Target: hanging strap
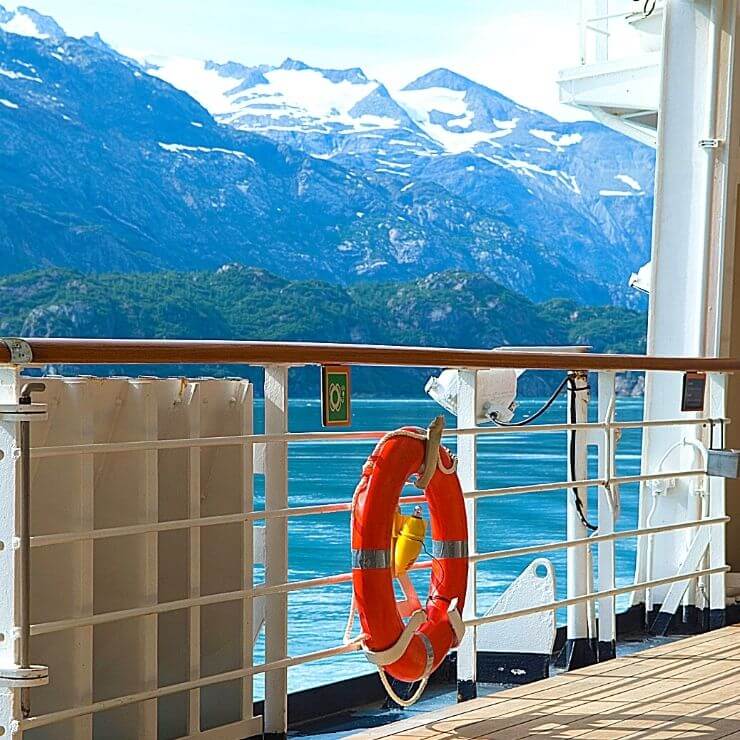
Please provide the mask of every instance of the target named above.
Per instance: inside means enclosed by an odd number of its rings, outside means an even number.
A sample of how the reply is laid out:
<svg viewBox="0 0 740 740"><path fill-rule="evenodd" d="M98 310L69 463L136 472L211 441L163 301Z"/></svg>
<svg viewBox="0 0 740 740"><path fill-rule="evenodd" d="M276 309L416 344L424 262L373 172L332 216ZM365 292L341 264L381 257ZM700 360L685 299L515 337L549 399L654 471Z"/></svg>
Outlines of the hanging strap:
<svg viewBox="0 0 740 740"><path fill-rule="evenodd" d="M406 651L412 639L419 628L426 622L427 618L426 613L422 610L418 610L411 616L402 633L394 645L382 651L373 651L369 649L363 644L363 650L368 661L378 666L390 665L400 659Z"/></svg>
<svg viewBox="0 0 740 740"><path fill-rule="evenodd" d="M461 615L457 608L458 600L459 599L455 598L452 601L448 610L448 618L455 637L455 646L458 646L461 642L465 633L465 626Z"/></svg>
<svg viewBox="0 0 740 740"><path fill-rule="evenodd" d="M436 471L440 461L439 450L441 439L445 424L443 415L436 417L427 429L426 440L425 457L421 474L414 483L416 487L423 490L426 489Z"/></svg>

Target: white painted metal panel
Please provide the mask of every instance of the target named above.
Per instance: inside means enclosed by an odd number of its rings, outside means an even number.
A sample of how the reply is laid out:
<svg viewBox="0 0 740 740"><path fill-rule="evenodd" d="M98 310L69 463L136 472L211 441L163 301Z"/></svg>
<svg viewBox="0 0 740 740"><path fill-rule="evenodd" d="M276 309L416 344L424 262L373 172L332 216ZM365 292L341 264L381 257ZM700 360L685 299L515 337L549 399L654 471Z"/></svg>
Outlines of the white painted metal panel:
<svg viewBox="0 0 740 740"><path fill-rule="evenodd" d="M251 522L239 521L94 539L88 535L95 529L157 524L211 516L244 514L252 510L251 443L219 447L139 450L35 458L32 467L32 536L76 533L74 541L38 543L32 548L32 624L52 625L64 620L64 629L36 629L31 641L32 661L50 665L50 685L32 690L32 715L23 734L31 738L175 738L204 737L234 740L260 732L261 721L252 717L252 676L169 694L166 687L251 667L252 599L220 600L219 595L251 588L252 552ZM250 434L252 427L252 386L245 380L46 378L47 392L37 399L49 405L48 421L33 422L32 447L163 440ZM12 369L2 369L1 400L18 395ZM215 602L167 611L162 605L209 594ZM13 482L4 461L0 459L0 489L5 497ZM0 696L0 721L5 727L15 709ZM7 423L0 423L0 450L12 444ZM3 522L14 510L4 499L0 517L0 541L4 541ZM125 612L114 619L91 624L112 612ZM147 612L131 619L124 613L131 608ZM2 608L2 619L13 620L13 610ZM144 700L131 702L126 697L141 694ZM0 654L11 643L0 639Z"/></svg>
<svg viewBox="0 0 740 740"><path fill-rule="evenodd" d="M543 611L537 613L491 624L483 625L477 628L477 649L481 651L551 655L556 635L555 611ZM545 558L538 558L528 565L487 612L486 616L505 613L533 606L550 604L555 600L556 592L555 572L551 561Z"/></svg>

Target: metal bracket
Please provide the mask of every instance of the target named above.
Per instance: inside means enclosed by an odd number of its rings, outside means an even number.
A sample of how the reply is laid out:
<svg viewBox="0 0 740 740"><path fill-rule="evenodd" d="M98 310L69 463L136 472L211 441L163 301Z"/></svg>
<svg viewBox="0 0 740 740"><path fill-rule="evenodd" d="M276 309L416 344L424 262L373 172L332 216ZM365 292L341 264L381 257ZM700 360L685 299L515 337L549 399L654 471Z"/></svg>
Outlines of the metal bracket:
<svg viewBox="0 0 740 740"><path fill-rule="evenodd" d="M18 666L4 667L0 667L0 687L14 689L38 687L49 684L49 671L48 666L32 665L27 668L22 668Z"/></svg>
<svg viewBox="0 0 740 740"><path fill-rule="evenodd" d="M4 344L8 349L10 354L10 364L23 365L33 363L33 353L29 343L20 338L10 337L8 338L0 338L0 343Z"/></svg>
<svg viewBox="0 0 740 740"><path fill-rule="evenodd" d="M33 403L31 404L0 404L0 421L12 421L16 422L31 421L46 421L48 418L48 408L47 404L41 403Z"/></svg>
<svg viewBox="0 0 740 740"><path fill-rule="evenodd" d="M718 149L723 142L723 140L716 138L708 138L699 140L699 147L705 149Z"/></svg>

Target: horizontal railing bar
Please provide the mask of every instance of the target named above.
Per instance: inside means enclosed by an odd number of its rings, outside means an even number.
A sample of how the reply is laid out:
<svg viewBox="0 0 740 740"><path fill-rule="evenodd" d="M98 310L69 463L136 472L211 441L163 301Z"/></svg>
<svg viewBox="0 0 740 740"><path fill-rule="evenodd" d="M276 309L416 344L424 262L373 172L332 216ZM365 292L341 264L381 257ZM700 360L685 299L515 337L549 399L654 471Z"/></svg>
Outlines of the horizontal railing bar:
<svg viewBox="0 0 740 740"><path fill-rule="evenodd" d="M144 616L180 610L185 608L239 600L246 598L285 593L345 583L351 581L352 573L348 572L324 577L271 585L258 585L251 589L197 597L159 604L83 617L36 624L31 627L31 635L43 634ZM544 544L471 555L469 560L475 562L562 549L643 535L725 523L730 517L717 517L712 519L696 520L675 524L659 525L655 527L621 531L604 535L594 535L588 538ZM433 566L433 561L424 561L411 566L415 570L427 569Z"/></svg>
<svg viewBox="0 0 740 740"><path fill-rule="evenodd" d="M39 547L85 541L144 534L156 532L171 531L236 523L242 523L253 517L251 513L237 513L189 519L168 521L116 527L78 532L70 532L31 536L31 547Z"/></svg>
<svg viewBox="0 0 740 740"><path fill-rule="evenodd" d="M96 713L194 689L247 677L275 670L317 661L340 654L357 651L359 647L356 642L331 648L254 666L137 693L114 698L30 718L21 721L21 729L25 731L77 717ZM465 622L466 626L473 627L523 616L544 611L552 611L574 604L629 593L634 591L729 571L731 567L725 566L699 570L686 574L647 581L623 587L619 587L589 594L495 615L479 617Z"/></svg>
<svg viewBox="0 0 740 740"><path fill-rule="evenodd" d="M91 626L175 611L196 606L206 606L219 603L242 600L254 596L254 588L236 591L219 593L150 605L80 617L35 624L31 626L31 635L37 635L58 632L85 626Z"/></svg>
<svg viewBox="0 0 740 740"><path fill-rule="evenodd" d="M20 721L21 730L26 731L82 716L93 714L174 694L262 674L272 670L300 665L308 662L319 661L326 658L359 650L360 646L355 642L280 660L231 671L136 693L99 701L94 703L28 718Z"/></svg>
<svg viewBox="0 0 740 740"><path fill-rule="evenodd" d="M474 562L552 551L597 543L601 541L624 539L637 536L726 523L730 518L725 516L708 519L696 520L675 524L659 525L654 527L623 531L574 540L557 542L478 554L469 556L469 561ZM280 593L287 593L330 585L335 585L352 581L352 572L330 576L259 587L255 587L255 594L265 596ZM413 569L429 569L434 565L432 560L414 564Z"/></svg>
<svg viewBox="0 0 740 740"><path fill-rule="evenodd" d="M585 29L589 31L600 34L609 38L612 34L608 31L594 26L586 23Z"/></svg>
<svg viewBox="0 0 740 740"><path fill-rule="evenodd" d="M21 730L28 730L81 716L92 714L160 697L252 676L270 671L322 660L331 656L357 651L360 646L356 643L351 643L280 660L163 687L156 689L97 702L80 707L76 707L30 718L21 721ZM629 593L634 591L729 571L731 566L724 566L699 570L687 574L663 578L615 588L518 610L495 615L480 617L466 621L466 626L473 627L523 616L544 611L552 611L574 604Z"/></svg>
<svg viewBox="0 0 740 740"><path fill-rule="evenodd" d="M353 441L375 441L383 438L389 431L353 431L349 432L309 432L272 435L260 434L157 440L143 440L119 442L64 445L31 448L32 458L40 459L79 454L106 454L158 450L170 450L230 446L242 446L264 443L291 443ZM596 422L573 424L544 424L519 427L475 427L444 430L444 438L470 435L483 436L502 434L531 433L548 433L597 429L625 429L667 426L693 426L707 424L729 423L727 418L702 418L698 419L677 419L642 421L629 421L608 423Z"/></svg>
<svg viewBox="0 0 740 740"><path fill-rule="evenodd" d="M590 17L586 19L586 23L602 21L613 19L627 18L631 15L637 14L635 10L630 11L607 14L596 16Z"/></svg>
<svg viewBox="0 0 740 740"><path fill-rule="evenodd" d="M701 418L684 418L678 419L656 420L615 421L604 425L612 429L621 429L650 428L666 426L690 426L712 424L729 423L729 418L722 417L714 418L703 417Z"/></svg>
<svg viewBox="0 0 740 740"><path fill-rule="evenodd" d="M675 478L688 478L707 475L706 470L698 469L693 470L664 473L662 472L641 475L614 477L610 481L610 485L625 485L633 483L645 482L663 480Z"/></svg>
<svg viewBox="0 0 740 740"><path fill-rule="evenodd" d="M574 481L563 481L489 489L479 489L463 493L464 498L470 499L489 498L494 497L554 491L571 488L580 488L596 486L603 486L606 482L602 479L585 479Z"/></svg>
<svg viewBox="0 0 740 740"><path fill-rule="evenodd" d="M731 517L723 516L707 519L693 520L676 524L658 525L641 529L625 530L600 535L595 534L588 537L509 549L476 554L469 556L470 562L483 562L495 559L515 557L523 555L547 552L610 541L614 541L628 538L692 528L727 523Z"/></svg>
<svg viewBox="0 0 740 740"><path fill-rule="evenodd" d="M627 586L614 588L564 599L545 604L511 611L493 615L478 617L465 621L465 626L474 627L524 616L540 612L553 611L576 604L624 594L644 589L678 582L687 581L703 576L726 572L730 571L730 565L704 569L684 574L641 582Z"/></svg>
<svg viewBox="0 0 740 740"><path fill-rule="evenodd" d="M352 581L352 572L346 572L329 576L299 581L295 581L267 586L263 585L255 587L255 595L260 596L266 596L281 593L289 593L301 590L305 590L330 585L338 585ZM430 560L420 562L416 562L408 570L423 570L432 568L434 561Z"/></svg>
<svg viewBox="0 0 740 740"><path fill-rule="evenodd" d="M259 510L248 512L125 526L79 532L69 532L32 536L31 547L39 547L165 531L170 531L263 520L348 512L352 510L352 501L269 510ZM608 482L604 479L584 479L576 481L563 481L489 489L480 489L463 493L464 498L474 499L554 491L572 488L603 486ZM704 470L666 471L657 473L613 478L608 481L613 486L639 482L701 476L706 475ZM401 505L419 504L427 502L423 494L402 496L400 500Z"/></svg>
<svg viewBox="0 0 740 740"><path fill-rule="evenodd" d="M143 440L107 443L97 443L53 446L33 448L31 453L34 458L39 459L78 454L107 454L157 450L186 449L204 447L243 446L251 444L356 441L377 441L387 435L389 431L353 431L349 432L312 432L277 434L260 434L162 440ZM580 424L559 424L539 425L521 428L503 427L494 427L451 429L446 430L443 436L448 438L457 436L474 434L483 436L492 434L533 433L545 433L586 430L596 428L605 428L603 423L584 423Z"/></svg>
<svg viewBox="0 0 740 740"><path fill-rule="evenodd" d="M349 364L406 367L496 368L625 371L629 370L734 372L740 370L740 360L728 358L713 358L602 354L591 354L584 352L463 349L321 343L170 340L49 338L25 338L33 355L31 364L114 365L188 364L295 365ZM10 363L12 359L8 347L0 344L0 363Z"/></svg>

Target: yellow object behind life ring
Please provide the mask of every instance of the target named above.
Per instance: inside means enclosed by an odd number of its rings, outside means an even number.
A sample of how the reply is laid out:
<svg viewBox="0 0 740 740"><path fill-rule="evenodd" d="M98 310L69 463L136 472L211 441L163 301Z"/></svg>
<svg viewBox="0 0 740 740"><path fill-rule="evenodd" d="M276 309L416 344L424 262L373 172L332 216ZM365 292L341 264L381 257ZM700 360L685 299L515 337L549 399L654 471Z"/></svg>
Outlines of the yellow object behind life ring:
<svg viewBox="0 0 740 740"><path fill-rule="evenodd" d="M397 576L406 572L417 559L422 549L426 532L426 523L422 517L420 507L416 507L413 515L407 517L397 512L394 524L394 572Z"/></svg>

